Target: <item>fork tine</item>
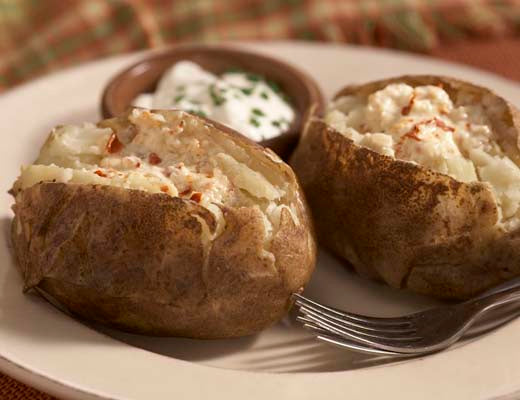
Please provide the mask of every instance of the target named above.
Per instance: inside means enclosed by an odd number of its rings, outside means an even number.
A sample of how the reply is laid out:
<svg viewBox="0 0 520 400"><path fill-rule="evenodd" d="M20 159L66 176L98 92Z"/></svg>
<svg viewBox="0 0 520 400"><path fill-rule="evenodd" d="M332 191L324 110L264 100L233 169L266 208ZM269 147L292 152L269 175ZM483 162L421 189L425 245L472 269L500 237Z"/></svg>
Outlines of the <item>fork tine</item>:
<svg viewBox="0 0 520 400"><path fill-rule="evenodd" d="M297 316L296 319L302 323L304 327L318 332L326 334L330 334L331 333L327 330L323 328L318 326L315 322L311 320L301 316Z"/></svg>
<svg viewBox="0 0 520 400"><path fill-rule="evenodd" d="M342 331L342 330L323 322L316 320L316 318L309 316L302 317L298 316L297 319L304 320L304 325L309 328L316 330L320 329L326 331L328 335L340 336L350 341L356 341L357 343L361 343L368 346L372 346L372 341L369 339L360 337L354 334Z"/></svg>
<svg viewBox="0 0 520 400"><path fill-rule="evenodd" d="M333 332L329 329L319 326L317 322L313 320L298 316L297 319L298 320L303 323L303 327L320 333L321 335L325 335L337 337L339 339L343 339L350 342L354 343L358 343L359 346L363 345L358 342L354 342L353 340L349 340L337 333Z"/></svg>
<svg viewBox="0 0 520 400"><path fill-rule="evenodd" d="M327 311L335 314L342 318L348 319L359 322L374 325L374 327L387 326L410 326L411 323L407 317L387 318L370 317L342 311L335 308L323 305L309 299L299 294L293 294L296 305L309 307L323 312Z"/></svg>
<svg viewBox="0 0 520 400"><path fill-rule="evenodd" d="M360 330L364 333L370 334L372 332L381 332L399 334L403 335L409 333L415 333L416 329L410 320L408 326L399 326L387 325L377 326L371 325L357 321L352 321L349 319L340 317L337 313L328 312L327 310L320 309L316 307L305 305L297 305L300 307L300 311L305 314L313 312L317 314L322 315L343 325L353 329Z"/></svg>
<svg viewBox="0 0 520 400"><path fill-rule="evenodd" d="M309 320L304 317L298 316L297 319L302 322L304 327L321 333L315 337L322 341L339 346L343 348L347 348L355 351L363 353L384 355L393 356L402 356L404 353L398 353L385 350L378 349L373 347L363 345L357 342L351 341L328 331L316 325L313 321Z"/></svg>
<svg viewBox="0 0 520 400"><path fill-rule="evenodd" d="M374 345L374 340L370 338L364 337L347 331L343 329L339 328L327 323L328 322L321 321L317 318L310 316L307 317L310 319L319 327L327 330L329 334L333 334L335 336L340 336L350 341L352 341L371 347ZM382 350L387 350L391 351L391 349L387 348L384 344ZM379 345L378 348L382 348Z"/></svg>
<svg viewBox="0 0 520 400"><path fill-rule="evenodd" d="M385 344L383 342L399 342L403 344L406 342L413 342L423 339L418 336L405 335L395 336L396 334L391 335L385 332L379 332L379 334L374 334L376 332L368 333L352 328L313 311L308 311L301 308L300 310L305 313L306 317L317 324L317 325L342 336L347 336L354 340L360 340L373 345Z"/></svg>
<svg viewBox="0 0 520 400"><path fill-rule="evenodd" d="M354 324L349 321L334 317L325 313L318 312L307 308L308 307L300 307L300 311L304 316L308 317L312 320L313 317L318 318L339 328L341 328L356 334L361 334L371 338L397 339L401 340L410 337L415 337L418 331L414 328L411 328L399 330L385 329L380 330L372 328L367 328L358 324Z"/></svg>
<svg viewBox="0 0 520 400"><path fill-rule="evenodd" d="M399 353L383 350L362 345L358 343L352 342L345 339L330 335L323 335L325 334L317 336L317 339L326 343L345 348L361 353L376 355L382 355L390 357L403 357L410 356L407 354Z"/></svg>

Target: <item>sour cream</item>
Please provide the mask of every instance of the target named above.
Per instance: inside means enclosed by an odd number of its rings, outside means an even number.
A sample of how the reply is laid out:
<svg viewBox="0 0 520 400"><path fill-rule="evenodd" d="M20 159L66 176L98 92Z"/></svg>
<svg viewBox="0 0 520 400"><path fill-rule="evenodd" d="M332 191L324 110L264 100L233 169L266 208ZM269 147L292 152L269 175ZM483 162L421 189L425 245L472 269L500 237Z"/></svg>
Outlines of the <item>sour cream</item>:
<svg viewBox="0 0 520 400"><path fill-rule="evenodd" d="M162 109L180 109L213 119L234 129L255 141L261 141L275 137L287 130L295 117L294 111L287 101L285 96L274 82L265 79L259 75L242 71L231 71L217 76L203 69L199 65L189 61L180 61L167 70L159 82L155 93L141 94L134 99L133 105L145 108Z"/></svg>

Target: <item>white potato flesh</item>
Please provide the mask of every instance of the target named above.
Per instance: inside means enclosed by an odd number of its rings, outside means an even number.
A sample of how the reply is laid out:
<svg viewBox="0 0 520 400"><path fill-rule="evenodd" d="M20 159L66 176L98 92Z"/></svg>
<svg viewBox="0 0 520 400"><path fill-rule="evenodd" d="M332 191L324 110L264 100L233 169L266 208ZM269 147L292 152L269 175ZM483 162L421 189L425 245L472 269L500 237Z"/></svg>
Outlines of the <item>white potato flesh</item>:
<svg viewBox="0 0 520 400"><path fill-rule="evenodd" d="M134 109L129 118L133 128L133 134L117 138L111 128L99 127L93 124L85 124L77 126L61 126L54 129L42 149L36 163L22 168L21 174L13 188L16 192L43 181L82 184L106 185L145 191L151 193L162 193L196 202L213 213L219 222L223 217L219 206L245 207L258 206L267 218L266 231L271 231L271 225L278 226L280 211L284 206L284 190L261 173L238 161L207 134L207 128L201 120L185 122L180 116L177 125L167 124L163 115L146 110Z"/></svg>
<svg viewBox="0 0 520 400"><path fill-rule="evenodd" d="M331 103L325 118L325 122L356 143L379 153L401 160L416 163L464 182L482 181L488 183L495 194L501 213L501 221L515 227L520 222L520 167L510 159L499 144L483 102L476 102L467 97L464 102L454 101L442 87L430 85L412 87L405 83L392 83L366 97L351 95L342 97ZM513 149L517 154L519 149Z"/></svg>

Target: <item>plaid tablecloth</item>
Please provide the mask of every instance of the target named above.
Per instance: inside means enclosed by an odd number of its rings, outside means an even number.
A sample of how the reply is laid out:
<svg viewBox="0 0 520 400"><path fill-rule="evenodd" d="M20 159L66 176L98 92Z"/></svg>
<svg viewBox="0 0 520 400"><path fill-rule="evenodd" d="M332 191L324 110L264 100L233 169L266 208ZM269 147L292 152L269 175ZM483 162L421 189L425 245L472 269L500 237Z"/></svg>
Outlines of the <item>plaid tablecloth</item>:
<svg viewBox="0 0 520 400"><path fill-rule="evenodd" d="M515 58L513 63L503 63L501 58L489 57L488 51L495 52L494 41L503 38L513 38L520 30L520 0L265 0L111 0L0 0L0 91L27 80L59 68L108 55L179 42L196 41L214 42L225 39L272 39L285 38L342 42L391 47L406 50L435 54L445 58L469 62L489 68L514 78L520 78L520 61ZM488 48L471 48L474 42L488 43Z"/></svg>
<svg viewBox="0 0 520 400"><path fill-rule="evenodd" d="M110 0L0 0L0 92L33 78L67 66L109 55L175 43L195 41L212 42L237 39L292 39L342 42L385 47L424 53L481 67L520 81L520 0L241 0ZM53 399L0 373L0 400L48 400Z"/></svg>

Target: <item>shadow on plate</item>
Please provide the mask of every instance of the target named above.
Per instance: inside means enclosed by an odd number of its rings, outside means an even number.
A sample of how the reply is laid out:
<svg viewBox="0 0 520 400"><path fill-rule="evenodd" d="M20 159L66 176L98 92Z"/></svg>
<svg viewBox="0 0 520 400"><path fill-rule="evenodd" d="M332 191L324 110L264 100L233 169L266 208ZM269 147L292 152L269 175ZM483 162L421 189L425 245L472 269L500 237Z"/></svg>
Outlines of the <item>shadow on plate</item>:
<svg viewBox="0 0 520 400"><path fill-rule="evenodd" d="M326 372L351 370L396 363L408 362L412 359L399 359L356 353L319 342L311 332L304 330L296 320L295 310L279 323L257 335L242 338L213 340L196 340L180 338L158 338L131 334L88 323L84 323L52 306L40 296L33 294L22 294L22 279L15 266L8 244L10 218L0 218L0 226L5 239L0 245L0 254L7 268L0 270L0 281L4 282L0 290L0 326L15 335L28 337L32 342L41 342L59 346L63 343L82 343L87 351L89 345L128 345L166 357L199 363L218 368L279 373ZM340 262L321 250L316 272L306 291L308 296L321 302L356 312L386 316L415 311L436 304L432 300L389 288L360 278L344 267ZM474 337L458 346L477 339ZM106 340L107 336L116 341Z"/></svg>
<svg viewBox="0 0 520 400"><path fill-rule="evenodd" d="M32 342L55 346L68 343L83 344L86 350L91 345L112 345L122 343L167 357L200 363L210 366L220 368L270 372L333 371L351 369L355 362L370 363L369 357L363 355L339 350L318 342L295 321L294 315L289 316L280 323L256 335L242 338L214 340L196 340L180 338L157 338L131 334L88 323L83 323L51 305L35 292L22 294L23 281L15 265L8 241L11 218L0 218L0 227L4 238L0 246L1 254L6 261L4 269L0 271L2 284L0 291L0 325L2 329ZM113 338L118 342L107 341L106 336Z"/></svg>
<svg viewBox="0 0 520 400"><path fill-rule="evenodd" d="M0 227L3 239L0 244L0 256L3 261L0 273L0 282L4 282L0 290L0 327L16 336L24 336L35 342L55 343L84 342L88 344L102 342L98 335L88 335L73 326L78 327L79 322L72 321L59 310L50 306L43 298L32 292L26 294L22 293L23 284L22 277L16 266L10 243L10 230L11 218L4 217L0 219Z"/></svg>
<svg viewBox="0 0 520 400"><path fill-rule="evenodd" d="M166 356L191 361L214 359L232 353L245 351L255 343L256 336L224 340L213 340L207 341L176 338L160 338L135 335L118 331L98 325L83 321L69 314L50 297L36 291L22 293L23 283L21 275L16 266L14 257L10 243L10 232L11 218L5 217L0 219L0 228L4 238L0 251L3 259L7 261L3 273L5 282L0 291L0 325L14 334L27 336L38 340L64 342L88 340L89 345L98 336L98 342L103 342L103 338L98 335L80 335L72 336L71 332L78 333L78 329L70 330L70 324L76 325L81 324L124 343ZM46 314L47 318L37 318L41 314ZM47 321L52 321L52 326L47 325Z"/></svg>

